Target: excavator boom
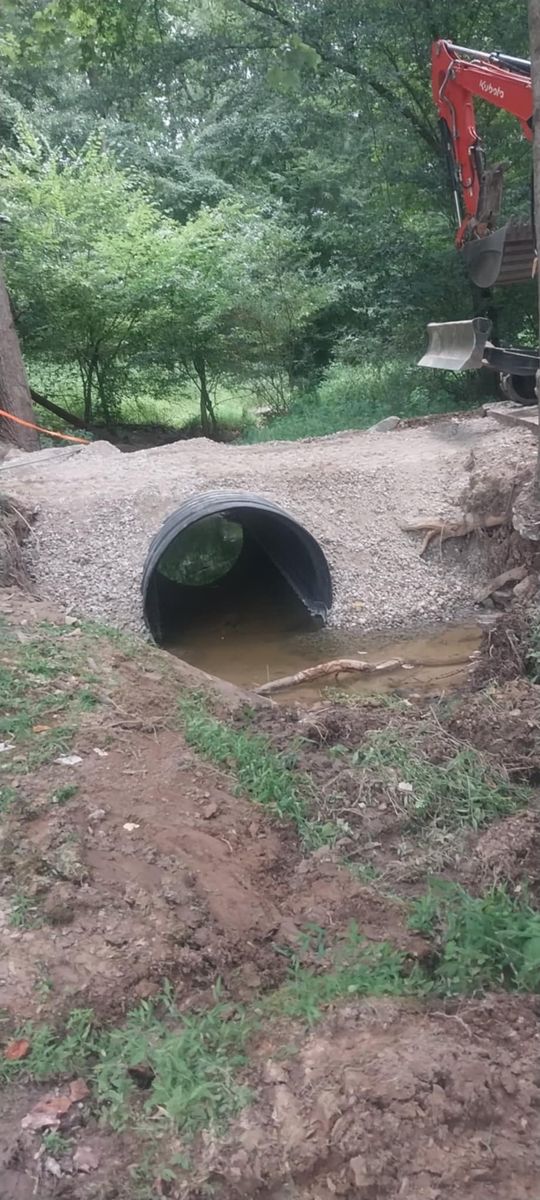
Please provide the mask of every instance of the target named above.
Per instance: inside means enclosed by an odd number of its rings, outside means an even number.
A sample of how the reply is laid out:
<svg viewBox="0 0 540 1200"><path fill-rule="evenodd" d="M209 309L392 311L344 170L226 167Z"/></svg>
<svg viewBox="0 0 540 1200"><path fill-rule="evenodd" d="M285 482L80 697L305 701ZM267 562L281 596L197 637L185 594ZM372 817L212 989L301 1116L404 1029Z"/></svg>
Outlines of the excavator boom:
<svg viewBox="0 0 540 1200"><path fill-rule="evenodd" d="M532 93L529 62L495 52L489 53L456 46L441 39L432 45L432 93L439 116L441 132L448 163L457 224L456 245L462 253L467 270L473 282L482 288L524 281L531 277L535 251L535 241L531 221L512 221L496 231L496 223L502 200L503 169L501 164L491 170L486 167L484 150L477 131L474 102L477 97L515 116L528 140L532 140Z"/></svg>

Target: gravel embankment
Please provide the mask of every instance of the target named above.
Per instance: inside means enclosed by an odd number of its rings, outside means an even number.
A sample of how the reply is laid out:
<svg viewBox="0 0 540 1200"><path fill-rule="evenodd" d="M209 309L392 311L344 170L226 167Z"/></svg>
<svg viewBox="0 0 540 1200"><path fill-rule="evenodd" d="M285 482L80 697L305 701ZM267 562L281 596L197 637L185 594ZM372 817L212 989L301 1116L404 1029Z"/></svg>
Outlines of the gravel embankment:
<svg viewBox="0 0 540 1200"><path fill-rule="evenodd" d="M464 543L431 552L426 562L418 557L420 537L402 532L401 524L424 516L456 516L473 450L475 470L496 471L498 466L533 455L533 439L523 432L504 429L488 416L459 421L444 419L424 426L383 433L357 432L293 443L269 443L252 446L219 445L200 439L125 455L103 441L82 449L69 447L6 460L0 467L0 490L41 508L29 552L40 591L76 612L126 627L141 628L140 579L149 542L164 518L191 494L217 488L252 490L282 505L316 536L327 556L334 580L335 602L330 619L331 625L359 625L366 629L403 626L455 616L471 608L474 591L485 579L487 567L480 546L471 554Z"/></svg>

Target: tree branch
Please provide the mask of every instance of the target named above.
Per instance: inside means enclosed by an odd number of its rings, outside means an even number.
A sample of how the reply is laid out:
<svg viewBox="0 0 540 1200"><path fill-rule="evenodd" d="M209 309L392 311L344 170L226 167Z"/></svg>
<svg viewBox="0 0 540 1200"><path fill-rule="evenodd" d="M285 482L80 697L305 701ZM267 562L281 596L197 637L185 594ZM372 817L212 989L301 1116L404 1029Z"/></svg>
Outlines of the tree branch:
<svg viewBox="0 0 540 1200"><path fill-rule="evenodd" d="M439 151L439 140L435 129L421 118L411 105L397 97L395 91L362 66L350 59L324 46L315 39L306 37L294 22L259 0L240 0L244 7L275 22L288 31L294 33L313 48L324 63L363 82L401 114L411 125L419 136L428 146L431 151Z"/></svg>

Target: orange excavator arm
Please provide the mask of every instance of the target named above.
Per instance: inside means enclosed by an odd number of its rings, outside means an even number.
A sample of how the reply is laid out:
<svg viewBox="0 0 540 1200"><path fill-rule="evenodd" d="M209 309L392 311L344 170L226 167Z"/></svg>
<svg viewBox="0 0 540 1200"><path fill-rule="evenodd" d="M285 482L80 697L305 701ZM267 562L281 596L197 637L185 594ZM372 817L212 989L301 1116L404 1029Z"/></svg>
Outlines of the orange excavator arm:
<svg viewBox="0 0 540 1200"><path fill-rule="evenodd" d="M479 211L482 185L485 173L485 159L482 144L477 131L474 102L477 97L516 117L526 138L532 141L532 92L529 61L497 53L488 53L457 46L440 39L432 44L432 91L440 122L442 136L448 159L458 228L456 240L459 249L472 237L483 237L493 231L490 223L483 229Z"/></svg>
<svg viewBox="0 0 540 1200"><path fill-rule="evenodd" d="M476 51L440 39L432 44L432 89L448 163L458 228L456 242L471 279L479 288L488 291L495 285L521 282L531 278L536 264L536 241L533 221L510 220L504 227L495 228L502 194L502 164L487 169L482 143L477 132L474 103L479 98L517 118L526 139L532 141L532 95L530 62L504 54ZM428 348L419 365L444 370L475 370L485 367L499 374L506 394L520 403L530 403L535 397L535 377L540 368L540 357L536 349L506 348L492 343L492 322L485 317L478 316L470 320L428 324Z"/></svg>

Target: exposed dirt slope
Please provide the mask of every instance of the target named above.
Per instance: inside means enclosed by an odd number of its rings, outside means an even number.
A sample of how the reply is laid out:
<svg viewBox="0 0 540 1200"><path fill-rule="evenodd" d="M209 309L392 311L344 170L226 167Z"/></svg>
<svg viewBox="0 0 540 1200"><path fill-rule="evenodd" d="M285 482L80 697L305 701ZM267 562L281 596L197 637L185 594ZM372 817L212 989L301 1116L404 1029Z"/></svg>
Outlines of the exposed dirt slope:
<svg viewBox="0 0 540 1200"><path fill-rule="evenodd" d="M54 619L54 614L12 594L0 652L5 717L0 782L0 998L0 1163L3 1200L136 1200L258 1197L264 1200L354 1200L537 1200L539 1159L538 1004L534 995L451 998L413 987L413 979L429 980L435 956L433 940L409 926L410 897L424 895L428 870L465 883L474 895L502 880L517 897L526 879L536 887L540 845L536 790L513 793L513 780L535 783L540 709L535 685L523 681L491 686L483 714L481 693L432 710L395 701L319 711L303 723L298 715L250 708L230 690L214 693L210 725L190 727L177 709L198 676L140 642ZM376 731L399 738L428 770L449 769L456 793L433 818L415 825L399 782L413 777L411 763L384 758L373 766L351 757ZM462 779L449 759L476 746L486 754L485 828L453 823ZM366 977L339 975L340 954L358 954L357 942L349 943L351 920L361 933ZM232 751L220 752L222 730L248 747L240 780ZM289 820L274 817L290 779L300 780ZM7 1063L15 1034L31 1043L17 1068ZM511 704L517 756L502 735L503 713ZM200 756L209 727L220 767ZM500 817L492 797L496 789L515 809ZM259 755L259 804L249 780ZM278 764L284 792L272 790L270 773ZM60 1117L39 1129L41 1112L60 1111ZM65 1098L75 1081L78 1100ZM488 720L495 736L486 748Z"/></svg>

